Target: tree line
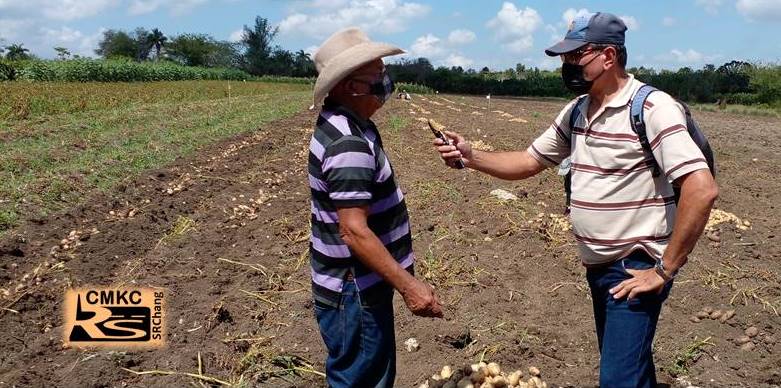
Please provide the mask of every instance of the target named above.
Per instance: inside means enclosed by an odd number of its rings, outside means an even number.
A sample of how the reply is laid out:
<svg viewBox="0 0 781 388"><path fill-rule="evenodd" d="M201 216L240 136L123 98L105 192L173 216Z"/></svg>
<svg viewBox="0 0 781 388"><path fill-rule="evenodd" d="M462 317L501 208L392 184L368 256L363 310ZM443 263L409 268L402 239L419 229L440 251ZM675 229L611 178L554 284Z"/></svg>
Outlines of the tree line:
<svg viewBox="0 0 781 388"><path fill-rule="evenodd" d="M149 30L140 27L130 31L111 29L104 32L94 52L104 59L120 59L138 62L168 62L186 66L213 68L237 69L256 76L269 75L299 77L312 77L317 74L311 56L302 50L291 52L274 43L279 30L265 18L257 15L252 26L244 25L239 42L218 40L207 34L188 33L168 37L159 27ZM699 69L684 67L677 70L657 70L641 67L627 69L640 80L655 86L685 101L703 103L723 102L750 105L758 104L781 108L781 66L734 61L717 66L709 64ZM559 70L545 70L520 64L506 70L494 71L484 66L480 71L459 67L436 67L426 58L396 60L386 66L396 82L412 83L449 93L552 97L574 97L562 84ZM6 46L0 45L0 56L10 61L21 61L36 58L21 44L11 44ZM78 55L72 55L66 47L54 47L59 60L78 59Z"/></svg>
<svg viewBox="0 0 781 388"><path fill-rule="evenodd" d="M291 52L274 43L279 28L272 26L266 18L257 16L252 26L244 25L240 40L236 42L218 40L207 34L195 33L186 33L174 36L167 36L158 28L148 29L141 27L128 31L117 29L104 30L94 53L104 59L119 59L140 62L155 62L166 61L188 66L194 66L210 68L230 68L239 69L256 76L269 75L300 77L311 77L316 75L314 63L310 55L302 50ZM10 61L21 61L38 59L22 44L17 43L0 47L0 56ZM74 55L66 47L54 47L58 60L81 59L79 55Z"/></svg>
<svg viewBox="0 0 781 388"><path fill-rule="evenodd" d="M634 74L637 79L663 90L684 101L703 103L713 103L720 102L750 105L759 104L781 108L781 66L734 61L730 61L718 67L709 64L698 70L686 67L675 70L656 70L643 67L628 68L628 72ZM472 69L465 70L461 67L434 67L428 59L424 58L400 60L387 66L395 81L423 84L440 92L450 93L571 98L575 96L565 88L561 79L560 70L544 70L528 67L523 64L501 71L492 71L486 67L479 71Z"/></svg>

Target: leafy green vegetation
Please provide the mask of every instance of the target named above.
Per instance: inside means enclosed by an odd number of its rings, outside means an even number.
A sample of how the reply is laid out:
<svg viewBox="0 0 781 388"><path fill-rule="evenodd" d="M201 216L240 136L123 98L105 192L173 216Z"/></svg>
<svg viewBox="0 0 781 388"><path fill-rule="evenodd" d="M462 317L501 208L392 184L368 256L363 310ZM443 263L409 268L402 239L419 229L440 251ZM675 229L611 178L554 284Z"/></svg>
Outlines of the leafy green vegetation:
<svg viewBox="0 0 781 388"><path fill-rule="evenodd" d="M667 92L676 97L690 103L721 103L722 106L735 105L757 106L781 112L781 65L773 64L755 64L737 61L731 61L720 66L708 65L699 70L684 67L675 71L665 70L659 71L643 67L631 68L627 70L640 80ZM442 93L487 94L519 96L546 97L575 97L564 87L559 71L550 71L527 67L518 63L515 68L497 71L484 68L480 71L458 67L434 67L426 57L413 60L404 59L387 66L394 80L401 82L409 82L427 86Z"/></svg>
<svg viewBox="0 0 781 388"><path fill-rule="evenodd" d="M154 81L205 80L246 80L253 77L242 70L226 68L212 68L185 66L170 62L139 62L123 59L109 60L75 59L73 60L39 60L7 61L0 63L0 79L10 80L41 81L92 82L121 82Z"/></svg>
<svg viewBox="0 0 781 388"><path fill-rule="evenodd" d="M79 203L88 191L109 189L127 176L172 162L175 158L193 153L200 147L230 136L249 131L268 122L293 115L306 107L311 95L311 86L302 84L212 81L187 82L103 84L99 83L14 83L0 99L0 112L14 111L13 104L28 100L30 108L28 116L0 118L0 232L16 225L20 219L44 215Z"/></svg>

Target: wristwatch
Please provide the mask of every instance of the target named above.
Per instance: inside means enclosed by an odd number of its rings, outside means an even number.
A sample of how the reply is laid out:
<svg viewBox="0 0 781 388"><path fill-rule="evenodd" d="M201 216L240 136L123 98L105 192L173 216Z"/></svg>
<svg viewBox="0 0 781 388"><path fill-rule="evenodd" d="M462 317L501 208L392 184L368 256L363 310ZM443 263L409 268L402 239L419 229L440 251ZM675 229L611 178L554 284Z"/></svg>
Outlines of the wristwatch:
<svg viewBox="0 0 781 388"><path fill-rule="evenodd" d="M667 283L673 280L675 276L675 274L671 275L668 275L665 270L664 265L663 259L659 259L656 263L655 266L655 270L658 275L663 278L664 282Z"/></svg>

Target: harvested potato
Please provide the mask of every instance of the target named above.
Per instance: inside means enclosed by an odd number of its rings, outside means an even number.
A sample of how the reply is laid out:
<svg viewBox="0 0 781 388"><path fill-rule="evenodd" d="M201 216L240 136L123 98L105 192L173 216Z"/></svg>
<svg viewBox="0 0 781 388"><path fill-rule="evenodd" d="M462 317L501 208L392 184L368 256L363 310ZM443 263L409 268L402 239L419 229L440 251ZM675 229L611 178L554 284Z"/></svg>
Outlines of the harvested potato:
<svg viewBox="0 0 781 388"><path fill-rule="evenodd" d="M522 376L522 372L519 370L514 371L516 372L511 373L508 377L508 383L512 386L517 386Z"/></svg>
<svg viewBox="0 0 781 388"><path fill-rule="evenodd" d="M735 310L728 310L721 316L720 321L721 323L725 323L729 320L735 316Z"/></svg>
<svg viewBox="0 0 781 388"><path fill-rule="evenodd" d="M472 381L467 377L460 379L456 386L458 388L474 388L474 383L473 385Z"/></svg>
<svg viewBox="0 0 781 388"><path fill-rule="evenodd" d="M500 376L501 370L498 364L492 362L487 365L488 375L492 376L492 377L496 376Z"/></svg>
<svg viewBox="0 0 781 388"><path fill-rule="evenodd" d="M751 338L749 336L743 335L735 340L735 343L738 345L742 345L746 343L751 342Z"/></svg>
<svg viewBox="0 0 781 388"><path fill-rule="evenodd" d="M709 317L709 313L706 311L703 310L696 313L695 316L696 317L700 319L704 319Z"/></svg>

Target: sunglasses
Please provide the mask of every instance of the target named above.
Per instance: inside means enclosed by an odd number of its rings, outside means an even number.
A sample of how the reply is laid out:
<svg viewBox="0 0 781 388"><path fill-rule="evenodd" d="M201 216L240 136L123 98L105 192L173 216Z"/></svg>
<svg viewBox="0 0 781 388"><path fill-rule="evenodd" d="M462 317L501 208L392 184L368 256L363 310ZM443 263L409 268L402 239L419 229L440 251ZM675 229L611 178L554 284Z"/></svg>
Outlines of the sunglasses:
<svg viewBox="0 0 781 388"><path fill-rule="evenodd" d="M592 52L598 52L604 49L599 49L591 47L592 46L589 46L567 53L560 55L563 62L571 64L578 64L583 57L588 54Z"/></svg>

